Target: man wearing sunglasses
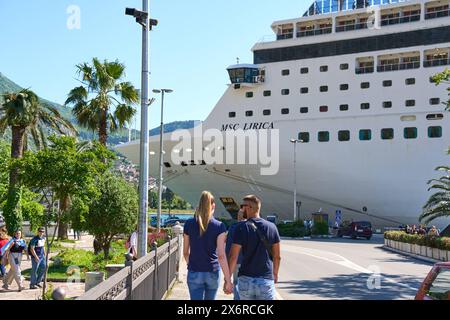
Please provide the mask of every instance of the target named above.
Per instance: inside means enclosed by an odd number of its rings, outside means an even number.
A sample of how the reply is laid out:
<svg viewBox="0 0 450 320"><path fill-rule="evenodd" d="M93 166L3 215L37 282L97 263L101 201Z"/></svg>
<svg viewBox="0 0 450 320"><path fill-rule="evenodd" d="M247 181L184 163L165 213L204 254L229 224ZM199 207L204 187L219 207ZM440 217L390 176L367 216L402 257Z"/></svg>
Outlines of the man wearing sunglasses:
<svg viewBox="0 0 450 320"><path fill-rule="evenodd" d="M280 256L280 237L276 226L260 217L261 202L259 198L253 195L244 197L241 209L248 220L239 224L234 231L233 236L233 243L231 249L229 263L230 272L233 273L236 267L239 254L242 250L242 263L239 270L239 295L241 300L275 300L276 296L275 285L278 281L278 275L281 257Z"/></svg>
<svg viewBox="0 0 450 320"><path fill-rule="evenodd" d="M46 266L45 251L45 229L41 227L38 229L38 233L35 237L30 240L29 249L32 260L32 268L30 285L30 289L36 289L37 287L41 288L41 284L40 284L43 280L45 270Z"/></svg>

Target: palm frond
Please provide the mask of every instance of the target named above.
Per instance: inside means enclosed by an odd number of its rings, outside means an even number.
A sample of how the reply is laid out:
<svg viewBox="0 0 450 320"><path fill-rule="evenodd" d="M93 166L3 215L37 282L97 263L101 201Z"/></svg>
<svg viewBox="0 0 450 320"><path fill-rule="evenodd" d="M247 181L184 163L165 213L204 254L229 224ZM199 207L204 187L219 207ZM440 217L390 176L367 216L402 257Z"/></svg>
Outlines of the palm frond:
<svg viewBox="0 0 450 320"><path fill-rule="evenodd" d="M123 82L121 83L120 83L116 86L115 91L116 95L120 96L120 97L124 103L128 104L135 104L139 102L140 101L139 92L130 82Z"/></svg>
<svg viewBox="0 0 450 320"><path fill-rule="evenodd" d="M121 104L117 106L115 111L114 112L114 117L116 120L120 129L124 128L126 124L131 122L130 121L132 120L136 113L136 109L131 106L125 104Z"/></svg>

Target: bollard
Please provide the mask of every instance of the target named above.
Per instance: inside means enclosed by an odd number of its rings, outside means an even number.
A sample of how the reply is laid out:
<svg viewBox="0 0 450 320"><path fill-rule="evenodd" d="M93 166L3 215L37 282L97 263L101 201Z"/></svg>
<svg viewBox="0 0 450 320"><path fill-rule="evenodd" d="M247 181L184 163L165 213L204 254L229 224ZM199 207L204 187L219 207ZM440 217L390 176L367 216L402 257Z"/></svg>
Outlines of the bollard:
<svg viewBox="0 0 450 320"><path fill-rule="evenodd" d="M104 273L102 272L88 272L86 273L85 286L85 292L86 292L98 285L102 282L104 281Z"/></svg>
<svg viewBox="0 0 450 320"><path fill-rule="evenodd" d="M55 300L65 300L66 295L66 291L61 287L56 289L52 292L52 299Z"/></svg>

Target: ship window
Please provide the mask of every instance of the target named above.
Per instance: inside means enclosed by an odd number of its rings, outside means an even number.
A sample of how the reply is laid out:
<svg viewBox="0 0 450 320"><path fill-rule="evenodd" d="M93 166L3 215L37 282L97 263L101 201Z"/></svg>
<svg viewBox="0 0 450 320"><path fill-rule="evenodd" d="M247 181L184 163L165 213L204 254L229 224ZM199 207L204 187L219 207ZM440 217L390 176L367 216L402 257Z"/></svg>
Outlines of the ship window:
<svg viewBox="0 0 450 320"><path fill-rule="evenodd" d="M370 88L370 83L368 82L362 82L361 84L361 88L364 89Z"/></svg>
<svg viewBox="0 0 450 320"><path fill-rule="evenodd" d="M330 138L330 135L328 131L320 131L322 132L318 132L318 141L321 142L329 142Z"/></svg>
<svg viewBox="0 0 450 320"><path fill-rule="evenodd" d="M372 138L372 133L370 129L362 129L364 130L360 130L359 135L359 139L362 141L370 141Z"/></svg>
<svg viewBox="0 0 450 320"><path fill-rule="evenodd" d="M427 120L442 120L444 117L444 115L442 114L430 114L426 116Z"/></svg>
<svg viewBox="0 0 450 320"><path fill-rule="evenodd" d="M288 115L290 112L289 108L284 108L281 110L281 114L284 115Z"/></svg>
<svg viewBox="0 0 450 320"><path fill-rule="evenodd" d="M404 131L404 138L407 139L416 139L418 135L418 131L417 128L413 127L409 127L411 128L405 128Z"/></svg>
<svg viewBox="0 0 450 320"><path fill-rule="evenodd" d="M328 112L328 106L320 106L320 112L325 113L323 112Z"/></svg>
<svg viewBox="0 0 450 320"><path fill-rule="evenodd" d="M393 140L394 138L394 129L391 128L381 129L381 139L384 140Z"/></svg>
<svg viewBox="0 0 450 320"><path fill-rule="evenodd" d="M383 108L392 108L392 101L386 101L384 102L383 103Z"/></svg>
<svg viewBox="0 0 450 320"><path fill-rule="evenodd" d="M290 94L290 90L288 89L282 89L281 92L282 95L289 95Z"/></svg>
<svg viewBox="0 0 450 320"><path fill-rule="evenodd" d="M341 84L340 86L340 90L343 91L345 91L349 89L349 85L347 84Z"/></svg>
<svg viewBox="0 0 450 320"><path fill-rule="evenodd" d="M347 104L343 104L341 105L340 106L340 111L348 111L349 109L349 105Z"/></svg>
<svg viewBox="0 0 450 320"><path fill-rule="evenodd" d="M414 85L416 83L416 79L414 78L409 78L405 80L406 85Z"/></svg>
<svg viewBox="0 0 450 320"><path fill-rule="evenodd" d="M309 108L307 107L302 107L301 109L300 107L300 112L301 114L305 114L309 112Z"/></svg>
<svg viewBox="0 0 450 320"><path fill-rule="evenodd" d="M443 134L442 133L442 128L443 127L439 126L428 127L428 137L431 138L441 138Z"/></svg>
<svg viewBox="0 0 450 320"><path fill-rule="evenodd" d="M440 104L440 98L433 98L431 99L430 100L430 104L432 105L436 105Z"/></svg>
<svg viewBox="0 0 450 320"><path fill-rule="evenodd" d="M321 86L320 88L320 92L328 92L328 86Z"/></svg>
<svg viewBox="0 0 450 320"><path fill-rule="evenodd" d="M340 66L340 70L348 70L349 68L349 64L341 64Z"/></svg>
<svg viewBox="0 0 450 320"><path fill-rule="evenodd" d="M342 142L350 141L350 131L346 130L342 130L344 131L339 131L338 134L338 140Z"/></svg>
<svg viewBox="0 0 450 320"><path fill-rule="evenodd" d="M253 111L246 111L246 117L252 117L253 115Z"/></svg>
<svg viewBox="0 0 450 320"><path fill-rule="evenodd" d="M310 141L310 133L308 132L301 132L298 137L300 138L298 139L303 141L303 143L309 143Z"/></svg>
<svg viewBox="0 0 450 320"><path fill-rule="evenodd" d="M286 70L282 70L282 76L288 76L290 74L290 70L288 69L284 69Z"/></svg>
<svg viewBox="0 0 450 320"><path fill-rule="evenodd" d="M408 107L414 107L416 105L416 101L414 100L406 100L405 104L407 108Z"/></svg>
<svg viewBox="0 0 450 320"><path fill-rule="evenodd" d="M370 109L370 103L362 103L361 106L361 110L366 110Z"/></svg>
<svg viewBox="0 0 450 320"><path fill-rule="evenodd" d="M266 97L267 97L271 96L271 91L269 90L267 90L263 92L263 96Z"/></svg>
<svg viewBox="0 0 450 320"><path fill-rule="evenodd" d="M383 81L383 87L391 87L392 85L392 80L387 80Z"/></svg>
<svg viewBox="0 0 450 320"><path fill-rule="evenodd" d="M229 114L229 118L235 118L236 116L236 112L230 112Z"/></svg>
<svg viewBox="0 0 450 320"><path fill-rule="evenodd" d="M305 74L309 73L309 68L305 67L304 68L300 68L302 69L300 70L301 74Z"/></svg>
<svg viewBox="0 0 450 320"><path fill-rule="evenodd" d="M270 116L271 114L271 110L267 109L265 110L263 110L263 115L266 116Z"/></svg>
<svg viewBox="0 0 450 320"><path fill-rule="evenodd" d="M320 72L327 72L328 70L328 66L324 65L326 66L321 66L320 68Z"/></svg>
<svg viewBox="0 0 450 320"><path fill-rule="evenodd" d="M253 96L253 92L246 92L246 97L248 98L252 98Z"/></svg>
<svg viewBox="0 0 450 320"><path fill-rule="evenodd" d="M307 94L309 92L309 88L308 87L304 87L300 89L301 94Z"/></svg>

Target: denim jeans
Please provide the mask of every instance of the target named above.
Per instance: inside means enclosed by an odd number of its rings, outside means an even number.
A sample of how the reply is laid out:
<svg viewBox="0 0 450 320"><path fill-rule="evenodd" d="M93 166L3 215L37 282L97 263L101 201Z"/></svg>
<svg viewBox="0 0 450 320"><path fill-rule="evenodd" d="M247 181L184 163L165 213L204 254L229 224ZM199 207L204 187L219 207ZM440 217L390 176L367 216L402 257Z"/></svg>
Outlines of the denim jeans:
<svg viewBox="0 0 450 320"><path fill-rule="evenodd" d="M234 300L241 300L239 295L239 291L238 287L239 283L239 279L238 275L239 271L241 265L237 263L235 271L233 274L233 290Z"/></svg>
<svg viewBox="0 0 450 320"><path fill-rule="evenodd" d="M191 299L192 300L215 300L219 286L220 278L220 271L214 272L196 272L188 271L187 282Z"/></svg>
<svg viewBox="0 0 450 320"><path fill-rule="evenodd" d="M239 294L241 300L276 300L276 292L275 287L274 280L272 280L261 278L254 278L245 276L241 276L239 279Z"/></svg>
<svg viewBox="0 0 450 320"><path fill-rule="evenodd" d="M5 276L6 272L6 269L2 262L3 262L3 255L1 255L0 258L0 272L1 276Z"/></svg>
<svg viewBox="0 0 450 320"><path fill-rule="evenodd" d="M34 257L31 257L32 265L31 278L30 282L30 286L34 286L41 283L43 280L46 264L45 256L36 261Z"/></svg>

